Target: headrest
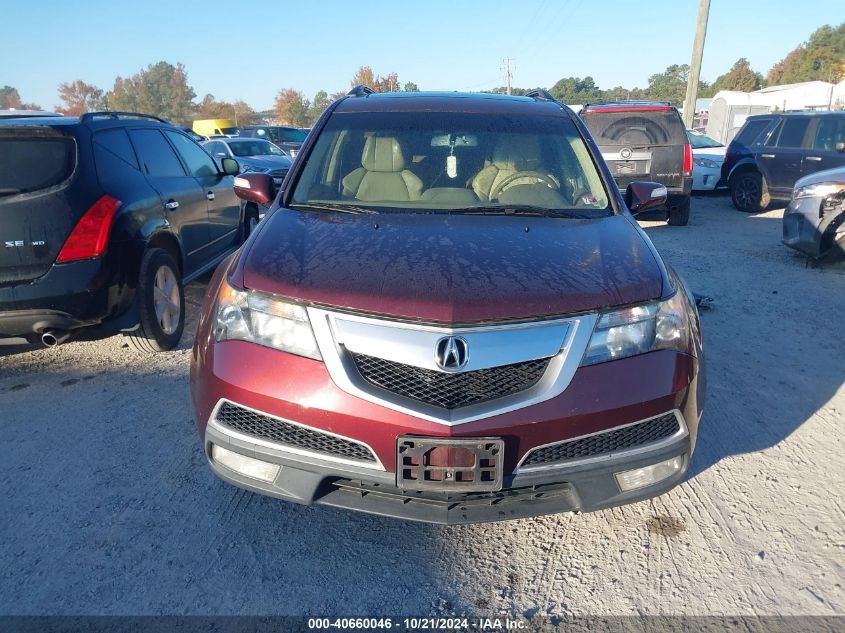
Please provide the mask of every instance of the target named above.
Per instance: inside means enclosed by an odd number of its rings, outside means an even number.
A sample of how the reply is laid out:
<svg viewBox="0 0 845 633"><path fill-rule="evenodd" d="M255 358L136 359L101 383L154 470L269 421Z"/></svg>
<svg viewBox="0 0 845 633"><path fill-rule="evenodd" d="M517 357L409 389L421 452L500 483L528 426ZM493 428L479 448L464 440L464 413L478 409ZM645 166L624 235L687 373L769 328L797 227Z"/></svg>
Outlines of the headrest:
<svg viewBox="0 0 845 633"><path fill-rule="evenodd" d="M404 170L405 166L405 162L400 145L396 139L391 137L379 137L371 136L366 140L362 156L362 165L367 171L384 172L400 172Z"/></svg>
<svg viewBox="0 0 845 633"><path fill-rule="evenodd" d="M501 169L509 169L521 171L536 170L541 163L541 153L539 137L520 134L508 134L501 137L497 143L492 158L492 163Z"/></svg>

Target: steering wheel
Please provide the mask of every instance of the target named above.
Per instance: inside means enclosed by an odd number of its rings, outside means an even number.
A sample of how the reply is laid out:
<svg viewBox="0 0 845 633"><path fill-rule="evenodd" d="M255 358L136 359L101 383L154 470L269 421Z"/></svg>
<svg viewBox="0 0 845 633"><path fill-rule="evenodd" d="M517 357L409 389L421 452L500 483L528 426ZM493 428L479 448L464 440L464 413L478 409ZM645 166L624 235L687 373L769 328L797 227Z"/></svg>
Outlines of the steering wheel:
<svg viewBox="0 0 845 633"><path fill-rule="evenodd" d="M551 188L556 190L559 189L559 185L551 176L538 171L519 171L503 179L499 184L492 188L488 199L494 200L512 183L517 180L524 178L534 178L544 183Z"/></svg>

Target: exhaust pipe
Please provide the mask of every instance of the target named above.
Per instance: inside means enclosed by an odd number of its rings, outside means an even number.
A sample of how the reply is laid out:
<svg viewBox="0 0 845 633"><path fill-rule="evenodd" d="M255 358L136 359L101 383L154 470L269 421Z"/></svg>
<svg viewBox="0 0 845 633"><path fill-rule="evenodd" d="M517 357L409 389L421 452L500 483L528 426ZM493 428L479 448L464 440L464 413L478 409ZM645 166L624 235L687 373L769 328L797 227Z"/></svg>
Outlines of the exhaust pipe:
<svg viewBox="0 0 845 633"><path fill-rule="evenodd" d="M45 330L41 336L41 341L45 347L55 347L67 340L70 336L70 333L66 331L54 330Z"/></svg>

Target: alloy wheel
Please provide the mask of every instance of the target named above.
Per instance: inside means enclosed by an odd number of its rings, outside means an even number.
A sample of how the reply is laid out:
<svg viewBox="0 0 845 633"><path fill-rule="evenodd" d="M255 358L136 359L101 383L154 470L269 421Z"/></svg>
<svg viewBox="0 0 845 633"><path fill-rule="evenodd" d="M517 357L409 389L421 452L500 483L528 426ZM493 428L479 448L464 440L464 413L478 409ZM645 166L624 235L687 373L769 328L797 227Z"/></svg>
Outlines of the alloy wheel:
<svg viewBox="0 0 845 633"><path fill-rule="evenodd" d="M173 272L169 267L163 266L156 271L154 286L154 295L153 299L156 318L163 332L168 335L173 334L179 325L181 314L179 287Z"/></svg>

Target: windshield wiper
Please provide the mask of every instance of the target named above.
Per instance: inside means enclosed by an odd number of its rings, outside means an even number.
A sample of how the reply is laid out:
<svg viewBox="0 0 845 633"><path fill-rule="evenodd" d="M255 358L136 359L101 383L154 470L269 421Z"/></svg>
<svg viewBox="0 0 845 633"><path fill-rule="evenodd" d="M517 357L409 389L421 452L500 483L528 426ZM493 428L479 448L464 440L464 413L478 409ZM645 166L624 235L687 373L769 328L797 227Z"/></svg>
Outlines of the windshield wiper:
<svg viewBox="0 0 845 633"><path fill-rule="evenodd" d="M375 214L379 211L368 207L362 207L357 205L341 203L336 204L322 203L306 203L302 204L295 204L287 205L291 208L309 210L334 211L343 213L366 214Z"/></svg>
<svg viewBox="0 0 845 633"><path fill-rule="evenodd" d="M513 206L515 205L498 205L494 206L482 206L462 208L453 210L454 213L458 213L472 215L512 215L542 217L569 218L570 219L587 219L597 217L597 214L593 211L601 211L600 209L590 210L585 209L581 210L573 209L552 209L544 207L525 205Z"/></svg>

